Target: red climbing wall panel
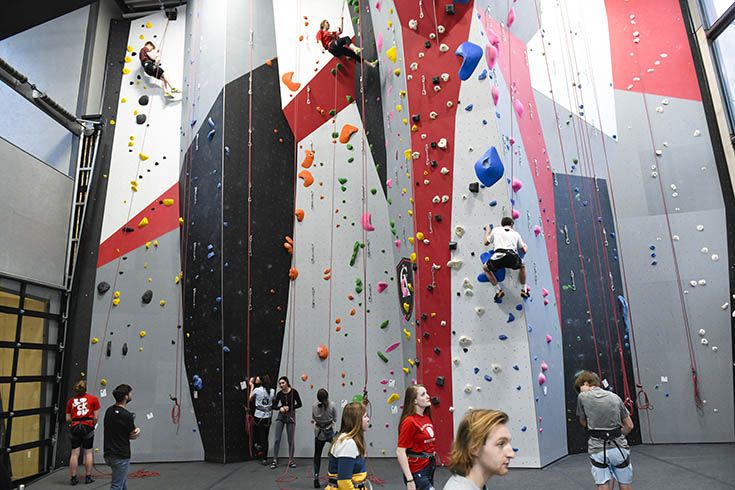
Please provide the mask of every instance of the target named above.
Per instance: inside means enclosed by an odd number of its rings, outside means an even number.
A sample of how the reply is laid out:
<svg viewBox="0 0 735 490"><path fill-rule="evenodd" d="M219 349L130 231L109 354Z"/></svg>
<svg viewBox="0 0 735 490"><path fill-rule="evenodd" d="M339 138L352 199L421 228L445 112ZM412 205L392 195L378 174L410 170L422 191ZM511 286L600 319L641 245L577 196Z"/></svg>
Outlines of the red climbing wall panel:
<svg viewBox="0 0 735 490"><path fill-rule="evenodd" d="M679 4L677 0L605 0L608 19L614 85L616 89L640 92L694 100L702 100L692 58L691 51ZM637 37L641 42L633 42ZM634 81L637 76L641 81Z"/></svg>
<svg viewBox="0 0 735 490"><path fill-rule="evenodd" d="M440 405L433 407L433 420L436 433L436 446L442 460L448 454L453 438L453 418L449 409L452 405L451 352L451 283L450 270L446 265L450 257L448 246L451 230L452 169L454 164L454 138L457 101L461 82L457 74L462 60L454 55L455 48L467 39L473 10L470 5L455 4L455 15L446 15L443 9L436 11L438 23L446 28L445 34L439 36L439 42L433 41L428 49L424 44L436 29L433 9L424 5L422 17L415 32L408 27L409 19L420 19L419 2L397 1L396 7L401 23L407 65L415 61L419 64L419 69L411 73L414 79L407 82L409 106L412 113L421 115L417 131L411 134L412 151L420 152L420 158L414 161L414 226L416 232L423 232L431 240L428 246L416 239L418 275L415 285L418 297L416 318L422 323L417 329L417 353L421 362L419 380L425 384L430 394L439 397ZM427 167L425 145L446 138L448 145L446 150L429 148L428 158L439 162L436 167ZM441 82L441 91L433 92L431 79L445 72L450 74L449 82ZM433 222L433 234L428 234L428 213L448 218L439 223ZM427 287L431 282L431 264L440 265L433 291L428 291ZM434 195L449 196L447 204L433 204ZM437 386L435 380L439 376L445 377L444 387ZM451 172L444 177L439 173L442 166L449 168ZM422 95L422 74L426 79L426 95ZM440 42L451 48L443 54L439 49ZM436 111L439 116L435 121L429 118L430 111ZM453 101L453 106L448 109L446 101ZM430 185L423 186L424 179L430 180ZM445 328L440 326L441 321L447 321ZM421 134L427 134L426 140L421 139ZM424 58L419 58L419 52L424 52ZM421 320L422 314L426 315L426 320Z"/></svg>

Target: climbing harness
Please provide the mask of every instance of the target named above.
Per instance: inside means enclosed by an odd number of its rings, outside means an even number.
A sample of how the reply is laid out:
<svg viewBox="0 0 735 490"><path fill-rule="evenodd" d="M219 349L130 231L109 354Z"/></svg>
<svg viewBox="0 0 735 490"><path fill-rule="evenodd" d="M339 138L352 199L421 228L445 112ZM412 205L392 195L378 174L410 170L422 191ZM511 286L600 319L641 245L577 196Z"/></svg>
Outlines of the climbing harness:
<svg viewBox="0 0 735 490"><path fill-rule="evenodd" d="M630 457L624 453L622 449L615 439L622 436L622 431L620 427L613 429L604 429L600 430L590 429L588 431L589 436L603 440L603 462L599 462L590 457L590 461L593 466L604 469L609 467L606 453L608 444L611 443L615 446L623 457L624 461L613 466L620 469L630 466Z"/></svg>

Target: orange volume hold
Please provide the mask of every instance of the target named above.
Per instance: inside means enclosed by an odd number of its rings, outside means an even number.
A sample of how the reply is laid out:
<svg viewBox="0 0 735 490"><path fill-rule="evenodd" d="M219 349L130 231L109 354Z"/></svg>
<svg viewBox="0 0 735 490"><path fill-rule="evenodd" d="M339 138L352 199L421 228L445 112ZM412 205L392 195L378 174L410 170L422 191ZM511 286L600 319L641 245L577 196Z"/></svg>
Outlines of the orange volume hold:
<svg viewBox="0 0 735 490"><path fill-rule="evenodd" d="M306 155L304 159L300 165L304 168L310 168L312 165L314 161L314 151L309 150L305 150Z"/></svg>
<svg viewBox="0 0 735 490"><path fill-rule="evenodd" d="M303 186L307 187L311 186L314 182L314 178L310 171L306 170L303 170L297 174L298 178L300 178L304 181Z"/></svg>
<svg viewBox="0 0 735 490"><path fill-rule="evenodd" d="M358 131L357 127L347 124L345 124L342 128L340 132L339 139L340 143L344 144L348 143L352 135Z"/></svg>
<svg viewBox="0 0 735 490"><path fill-rule="evenodd" d="M285 72L281 78L283 82L287 87L291 91L295 92L299 89L301 84L293 81L294 72Z"/></svg>

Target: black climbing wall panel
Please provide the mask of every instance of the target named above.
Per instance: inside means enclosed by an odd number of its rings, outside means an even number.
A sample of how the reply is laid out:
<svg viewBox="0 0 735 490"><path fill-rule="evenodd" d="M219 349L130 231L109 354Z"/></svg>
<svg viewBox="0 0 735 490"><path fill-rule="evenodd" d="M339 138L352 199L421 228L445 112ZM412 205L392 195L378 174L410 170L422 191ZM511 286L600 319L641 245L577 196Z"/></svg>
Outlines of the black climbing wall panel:
<svg viewBox="0 0 735 490"><path fill-rule="evenodd" d="M89 193L84 225L72 287L62 370L63 374L60 389L62 404L71 394L73 385L86 370L89 351L89 340L92 317L94 293L96 294L96 278L98 254L108 182L105 176L109 174L114 133L110 121L116 118L124 65L124 61L120 55L127 47L130 25L129 21L119 20L111 20L106 57L105 85L103 95L102 128L95 165L95 169ZM67 465L69 460L70 448L65 419L65 409L58 412L60 430L56 455L56 465ZM90 386L89 391L94 394L98 387Z"/></svg>
<svg viewBox="0 0 735 490"><path fill-rule="evenodd" d="M577 394L574 389L574 375L583 370L598 372L598 358L601 378L609 383L611 388L624 400L623 363L632 397L635 401L635 387L629 339L618 297L623 294L616 238L606 181L587 177L558 175L555 190L556 223L558 236L558 250L562 331L564 346L564 372L566 383L566 397L568 448L570 453L587 452L587 432L580 426L576 416ZM632 414L636 429L628 437L629 443L641 443L636 409ZM586 275L586 288L580 264L577 238L581 247L582 261ZM588 321L590 308L592 321ZM622 342L622 364L620 353Z"/></svg>
<svg viewBox="0 0 735 490"><path fill-rule="evenodd" d="M248 161L249 86L251 73L229 82L206 118L212 118L213 127L207 120L187 153L181 183L185 222L182 247L185 251L183 256L185 299L186 362L190 385L196 393L194 403L208 461L231 462L250 458L250 442L245 431L245 394L240 385L251 376L268 374L275 379L279 370L289 287L288 272L292 258L281 246L285 236L293 234L294 183L293 137L281 109L277 62L271 66L263 65L252 72L252 145ZM197 391L190 383L194 373L203 379L203 387ZM248 252L249 229L252 236L250 256ZM250 216L247 210L250 184Z"/></svg>
<svg viewBox="0 0 735 490"><path fill-rule="evenodd" d="M381 97L381 89L380 72L378 68L372 68L363 64L362 71L359 66L355 64L355 99L363 120L369 145L383 191L384 196L387 196L386 186L387 174L385 133ZM369 60L377 60L378 56L375 38L375 33L372 23L368 2L362 1L361 30L358 24L359 14L356 6L350 6L349 9L355 33L362 33L362 43L357 35L355 43L363 49L362 54L363 58ZM360 76L362 72L364 94L361 96L361 89Z"/></svg>

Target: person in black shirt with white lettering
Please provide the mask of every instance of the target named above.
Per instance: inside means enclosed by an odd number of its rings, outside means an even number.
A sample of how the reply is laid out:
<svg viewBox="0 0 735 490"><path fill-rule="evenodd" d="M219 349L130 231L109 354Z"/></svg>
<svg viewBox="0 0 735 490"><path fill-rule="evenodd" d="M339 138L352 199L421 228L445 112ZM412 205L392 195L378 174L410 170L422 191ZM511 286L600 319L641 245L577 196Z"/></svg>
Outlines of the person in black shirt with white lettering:
<svg viewBox="0 0 735 490"><path fill-rule="evenodd" d="M275 428L275 440L273 454L273 460L270 468L275 469L278 464L278 456L283 429L286 428L288 439L289 452L288 465L293 468L297 466L293 460L295 441L294 442L296 417L295 411L303 406L298 391L291 387L289 380L285 375L279 378L278 383L280 390L277 394L273 404L273 408L278 410Z"/></svg>
<svg viewBox="0 0 735 490"><path fill-rule="evenodd" d="M140 428L136 427L134 421L135 415L127 410L127 405L132 399L132 388L126 384L122 384L113 389L113 395L117 403L107 409L104 419L104 456L105 460L112 470L111 485L110 490L127 490L126 483L128 470L131 458L130 441L138 438L140 434Z"/></svg>

